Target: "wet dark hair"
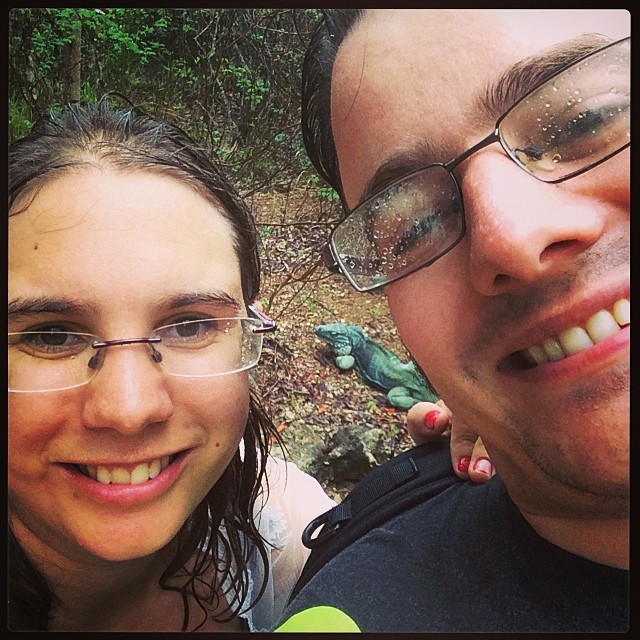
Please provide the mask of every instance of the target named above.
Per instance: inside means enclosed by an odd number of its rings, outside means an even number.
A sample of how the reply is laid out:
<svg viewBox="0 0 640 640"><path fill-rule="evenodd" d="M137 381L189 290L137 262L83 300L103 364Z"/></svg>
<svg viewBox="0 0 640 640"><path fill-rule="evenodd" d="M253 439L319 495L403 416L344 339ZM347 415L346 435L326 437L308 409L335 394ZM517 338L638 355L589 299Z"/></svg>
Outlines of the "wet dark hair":
<svg viewBox="0 0 640 640"><path fill-rule="evenodd" d="M350 33L364 14L365 9L327 9L322 11L323 16L321 22L316 28L307 46L303 64L301 97L302 101L302 118L301 123L304 146L311 161L317 171L339 194L345 206L336 150L331 125L331 84L333 68L337 53L346 36Z"/></svg>
<svg viewBox="0 0 640 640"><path fill-rule="evenodd" d="M36 121L28 135L9 146L9 215L19 214L44 184L68 171L84 166L106 166L119 171L146 170L171 177L191 186L203 197L213 203L233 228L245 303L255 301L260 285L260 265L255 224L251 213L210 153L177 126L152 117L142 110L129 104L118 108L113 96L106 96L95 103L73 102L52 109ZM228 605L212 618L223 623L247 608L242 606L249 591L247 564L250 557L258 553L266 568L268 562L267 543L261 538L254 521L254 507L266 484L265 467L271 442L278 441L278 434L256 395L251 390L249 413L243 438L244 455L238 451L221 477L182 527L177 536L178 550L159 581L162 588L181 592L184 605L182 631L188 630L190 618L189 594L193 596L204 618L199 626L221 605L215 584L205 584L203 578L211 568L215 568L218 585L229 579L230 588L225 594ZM45 630L55 613L56 599L46 581L10 531L9 536L9 628L13 630ZM266 587L266 578L250 605L260 598Z"/></svg>

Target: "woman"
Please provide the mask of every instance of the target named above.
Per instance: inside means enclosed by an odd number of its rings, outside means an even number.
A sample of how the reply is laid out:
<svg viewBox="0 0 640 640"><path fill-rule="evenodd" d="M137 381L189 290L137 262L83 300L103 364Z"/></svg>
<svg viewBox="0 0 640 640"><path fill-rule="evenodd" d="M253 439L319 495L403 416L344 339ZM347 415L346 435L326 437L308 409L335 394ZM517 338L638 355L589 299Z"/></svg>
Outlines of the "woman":
<svg viewBox="0 0 640 640"><path fill-rule="evenodd" d="M263 333L274 325L250 304L257 298L260 280L255 227L250 213L205 150L175 126L155 120L136 108L119 109L107 98L94 105L73 103L38 120L29 136L11 145L9 165L9 408L10 627L14 629L212 631L266 630L273 624L307 556L299 540L303 525L333 504L315 481L292 465L268 457L268 443L277 435L250 387L248 371L259 359Z"/></svg>
<svg viewBox="0 0 640 640"><path fill-rule="evenodd" d="M278 436L250 386L247 371L258 362L263 334L276 326L251 303L257 299L260 279L256 229L250 213L209 155L178 127L153 119L137 108L116 108L107 97L95 105L74 103L38 119L30 135L11 145L9 159L9 574L9 625L11 629L130 631L214 631L269 630L279 615L309 553L299 541L305 524L334 505L316 481L293 465L269 457L269 443ZM421 402L408 416L408 428L416 441L427 441L451 429L448 408Z"/></svg>

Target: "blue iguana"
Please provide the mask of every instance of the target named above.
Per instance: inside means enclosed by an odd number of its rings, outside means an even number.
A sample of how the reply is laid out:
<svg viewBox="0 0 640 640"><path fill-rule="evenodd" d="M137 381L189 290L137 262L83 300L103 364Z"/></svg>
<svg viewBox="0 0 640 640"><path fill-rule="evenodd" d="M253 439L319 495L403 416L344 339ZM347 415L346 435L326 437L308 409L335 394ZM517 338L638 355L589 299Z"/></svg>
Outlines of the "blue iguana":
<svg viewBox="0 0 640 640"><path fill-rule="evenodd" d="M340 323L332 323L315 326L314 333L330 346L336 355L335 362L340 369L347 370L353 368L369 383L387 393L387 400L390 405L407 410L420 401L436 402L439 397L416 367L413 362L402 362L399 358L382 346L368 337L361 328L355 325Z"/></svg>

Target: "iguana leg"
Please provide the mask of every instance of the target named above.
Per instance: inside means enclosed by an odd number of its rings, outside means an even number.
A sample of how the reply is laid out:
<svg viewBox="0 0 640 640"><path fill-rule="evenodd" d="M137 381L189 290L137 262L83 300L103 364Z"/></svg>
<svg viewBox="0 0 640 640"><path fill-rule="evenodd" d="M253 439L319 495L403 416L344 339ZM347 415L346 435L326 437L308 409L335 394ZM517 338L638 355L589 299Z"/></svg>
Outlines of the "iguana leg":
<svg viewBox="0 0 640 640"><path fill-rule="evenodd" d="M355 365L355 360L353 356L349 355L341 355L336 357L335 361L337 366L341 369L346 370L350 369Z"/></svg>
<svg viewBox="0 0 640 640"><path fill-rule="evenodd" d="M391 389L387 395L387 400L390 405L401 409L408 410L420 401L413 396L412 397L410 390L404 387L399 386Z"/></svg>

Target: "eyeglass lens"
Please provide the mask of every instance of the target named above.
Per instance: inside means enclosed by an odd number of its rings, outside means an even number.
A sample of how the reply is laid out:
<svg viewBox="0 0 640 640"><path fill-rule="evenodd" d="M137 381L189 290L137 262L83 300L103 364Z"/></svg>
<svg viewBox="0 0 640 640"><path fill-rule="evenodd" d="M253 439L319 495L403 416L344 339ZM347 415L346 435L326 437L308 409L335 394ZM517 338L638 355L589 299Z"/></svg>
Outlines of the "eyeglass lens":
<svg viewBox="0 0 640 640"><path fill-rule="evenodd" d="M518 102L497 123L498 138L506 153L524 170L544 182L558 182L587 170L618 152L630 143L630 40L626 39L595 53L565 70ZM331 238L332 250L341 270L355 288L364 291L377 288L433 263L458 243L464 235L464 214L461 195L455 179L442 165L431 165L395 182L355 209L334 231Z"/></svg>
<svg viewBox="0 0 640 640"><path fill-rule="evenodd" d="M260 320L249 318L191 320L155 329L152 337L160 337L160 341L153 344L142 341L127 340L104 343L96 349L93 344L101 341L96 336L73 332L44 330L9 334L9 391L50 391L71 388L85 384L93 378L101 367L108 349L133 348L148 351L151 360L160 365L163 372L177 377L210 377L244 370L257 365L262 347L264 333L254 330L263 327Z"/></svg>

